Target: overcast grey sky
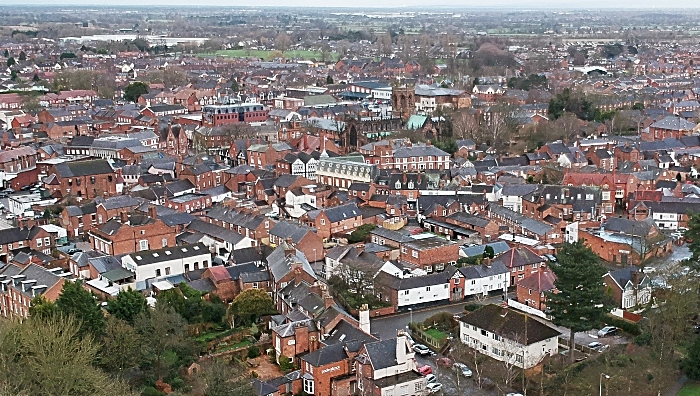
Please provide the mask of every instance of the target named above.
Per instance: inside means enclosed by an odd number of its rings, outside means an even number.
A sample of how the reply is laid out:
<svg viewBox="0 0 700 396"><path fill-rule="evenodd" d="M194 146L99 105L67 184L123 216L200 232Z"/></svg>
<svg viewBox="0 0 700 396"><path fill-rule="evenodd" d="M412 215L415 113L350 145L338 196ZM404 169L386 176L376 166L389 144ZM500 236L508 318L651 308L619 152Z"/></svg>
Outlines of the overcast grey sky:
<svg viewBox="0 0 700 396"><path fill-rule="evenodd" d="M523 9L596 9L601 8L656 9L676 8L674 9L700 8L700 0L618 0L614 1L606 0L482 0L355 0L351 1L343 0L259 0L251 1L229 0L106 0L102 1L86 0L0 0L0 5L92 5L145 6L152 5L171 6L175 5L180 6L293 6L322 7L385 7L426 6L432 9L437 6L458 7Z"/></svg>

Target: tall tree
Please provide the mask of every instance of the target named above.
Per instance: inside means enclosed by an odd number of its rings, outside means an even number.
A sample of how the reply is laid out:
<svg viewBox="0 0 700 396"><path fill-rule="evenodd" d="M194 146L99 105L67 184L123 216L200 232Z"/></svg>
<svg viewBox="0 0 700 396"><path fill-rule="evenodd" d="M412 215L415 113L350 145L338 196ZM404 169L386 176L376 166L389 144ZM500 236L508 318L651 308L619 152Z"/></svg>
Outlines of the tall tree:
<svg viewBox="0 0 700 396"><path fill-rule="evenodd" d="M551 312L555 324L570 329L570 360L574 362L574 333L582 331L586 331L595 328L599 321L610 308L602 283L602 278L607 270L601 265L599 257L581 241L574 243L565 243L556 255L558 261L549 265L557 278L555 282L557 293L548 293L547 300L547 305Z"/></svg>
<svg viewBox="0 0 700 396"><path fill-rule="evenodd" d="M23 51L21 51L19 55L19 61L26 61L26 53Z"/></svg>
<svg viewBox="0 0 700 396"><path fill-rule="evenodd" d="M695 340L688 350L686 357L681 361L681 368L691 380L700 380L700 337L696 337Z"/></svg>
<svg viewBox="0 0 700 396"><path fill-rule="evenodd" d="M37 318L47 319L51 317L56 314L57 310L56 305L52 302L47 300L43 295L40 295L32 299L30 308L29 309L29 313L30 317Z"/></svg>
<svg viewBox="0 0 700 396"><path fill-rule="evenodd" d="M691 251L692 255L690 262L691 267L696 270L700 270L700 212L696 213L689 213L688 228L685 232L684 235L688 244L689 250Z"/></svg>
<svg viewBox="0 0 700 396"><path fill-rule="evenodd" d="M22 322L3 322L0 326L0 383L3 388L15 391L15 395L27 394L36 395L66 395L83 396L134 395L126 384L115 380L93 365L98 347L92 337L82 337L79 324L71 318L59 315L47 319L31 318Z"/></svg>
<svg viewBox="0 0 700 396"><path fill-rule="evenodd" d="M236 318L246 324L255 323L260 316L273 313L275 312L274 304L271 297L263 290L259 289L249 289L238 295L234 300L231 306L231 311Z"/></svg>
<svg viewBox="0 0 700 396"><path fill-rule="evenodd" d="M117 295L117 297L109 302L106 310L112 315L133 325L134 318L140 313L147 309L147 303L145 297L141 293L136 290L129 288L128 290L122 291Z"/></svg>
<svg viewBox="0 0 700 396"><path fill-rule="evenodd" d="M126 370L138 366L141 360L141 348L146 340L133 327L123 320L113 317L109 317L106 322L105 332L99 352L98 364L109 373L121 374Z"/></svg>
<svg viewBox="0 0 700 396"><path fill-rule="evenodd" d="M65 316L72 316L80 322L80 329L79 334L84 336L88 334L97 337L103 333L105 322L105 318L96 298L90 292L83 288L81 279L74 282L66 281L63 286L61 293L56 301L57 311Z"/></svg>
<svg viewBox="0 0 700 396"><path fill-rule="evenodd" d="M135 82L128 85L124 90L124 99L131 102L136 102L140 96L148 93L149 91L148 87L145 83L141 82Z"/></svg>
<svg viewBox="0 0 700 396"><path fill-rule="evenodd" d="M11 67L17 64L14 58L13 57L9 57L6 63L7 67Z"/></svg>
<svg viewBox="0 0 700 396"><path fill-rule="evenodd" d="M254 396L255 393L248 378L240 377L232 381L231 379L236 377L242 371L241 368L234 368L227 365L220 360L216 360L213 364L206 369L203 374L206 382L206 387L204 391L204 396Z"/></svg>

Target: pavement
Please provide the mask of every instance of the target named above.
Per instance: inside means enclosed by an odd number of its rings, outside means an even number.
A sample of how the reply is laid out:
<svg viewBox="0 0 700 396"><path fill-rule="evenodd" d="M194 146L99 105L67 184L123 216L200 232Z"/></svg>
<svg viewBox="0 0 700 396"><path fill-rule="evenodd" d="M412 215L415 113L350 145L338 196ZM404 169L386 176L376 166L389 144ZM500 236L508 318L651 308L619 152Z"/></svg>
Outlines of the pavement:
<svg viewBox="0 0 700 396"><path fill-rule="evenodd" d="M676 380L673 384L664 394L664 396L676 396L685 385L687 383L688 379L686 376L682 376Z"/></svg>

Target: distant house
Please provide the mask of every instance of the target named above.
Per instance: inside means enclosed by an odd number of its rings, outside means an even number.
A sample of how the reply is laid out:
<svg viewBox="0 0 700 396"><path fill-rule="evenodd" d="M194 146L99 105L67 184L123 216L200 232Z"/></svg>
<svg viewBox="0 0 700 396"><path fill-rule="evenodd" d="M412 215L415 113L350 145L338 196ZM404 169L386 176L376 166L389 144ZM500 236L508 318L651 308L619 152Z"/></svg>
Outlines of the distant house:
<svg viewBox="0 0 700 396"><path fill-rule="evenodd" d="M615 271L611 271L604 275L603 279L607 291L609 291L616 302L619 308L624 310L638 306L648 304L651 300L651 294L652 288L649 276L636 270L636 268L625 268Z"/></svg>
<svg viewBox="0 0 700 396"><path fill-rule="evenodd" d="M554 283L556 280L556 275L552 272L548 270L543 270L529 276L517 282L517 301L521 303L541 311L545 311L546 307L546 297L545 293L556 290Z"/></svg>

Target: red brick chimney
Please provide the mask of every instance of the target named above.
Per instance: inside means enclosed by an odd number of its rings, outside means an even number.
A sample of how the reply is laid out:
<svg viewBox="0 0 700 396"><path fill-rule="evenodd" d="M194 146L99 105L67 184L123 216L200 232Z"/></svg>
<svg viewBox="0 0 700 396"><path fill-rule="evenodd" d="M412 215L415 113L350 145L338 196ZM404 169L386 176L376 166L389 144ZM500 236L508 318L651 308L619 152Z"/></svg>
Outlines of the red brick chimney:
<svg viewBox="0 0 700 396"><path fill-rule="evenodd" d="M122 224L129 224L128 214L126 211L122 211L120 214L120 219Z"/></svg>
<svg viewBox="0 0 700 396"><path fill-rule="evenodd" d="M150 205L148 211L148 216L153 219L156 219L157 217L157 209L155 205Z"/></svg>

